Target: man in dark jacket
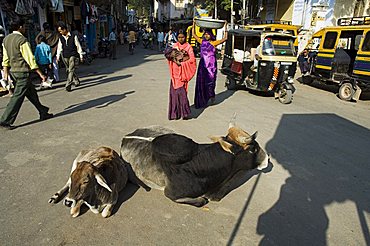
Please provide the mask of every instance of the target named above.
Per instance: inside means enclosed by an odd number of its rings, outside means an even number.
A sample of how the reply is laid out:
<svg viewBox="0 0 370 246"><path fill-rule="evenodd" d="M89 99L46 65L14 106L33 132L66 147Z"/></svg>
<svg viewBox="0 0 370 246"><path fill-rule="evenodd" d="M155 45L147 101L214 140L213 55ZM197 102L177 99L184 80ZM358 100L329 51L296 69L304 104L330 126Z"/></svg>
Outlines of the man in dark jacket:
<svg viewBox="0 0 370 246"><path fill-rule="evenodd" d="M83 51L77 36L72 34L68 31L67 26L62 22L58 22L58 31L61 35L58 45L56 58L58 63L62 55L63 62L65 63L67 72L67 82L65 87L66 91L70 92L72 85L79 86L79 80L75 73L75 66L79 57L83 61Z"/></svg>
<svg viewBox="0 0 370 246"><path fill-rule="evenodd" d="M15 83L15 88L14 93L9 102L0 120L0 127L10 130L15 128L12 124L14 123L18 114L25 97L35 106L38 111L40 116L40 120L45 120L53 117L53 114L48 114L49 108L41 104L35 88L29 79L30 71L35 70L44 83L46 77L38 67L28 41L23 35L25 32L25 24L23 20L16 20L10 25L13 32L6 37L3 42L3 60L2 64L4 68L4 79L8 79L9 72L11 73Z"/></svg>

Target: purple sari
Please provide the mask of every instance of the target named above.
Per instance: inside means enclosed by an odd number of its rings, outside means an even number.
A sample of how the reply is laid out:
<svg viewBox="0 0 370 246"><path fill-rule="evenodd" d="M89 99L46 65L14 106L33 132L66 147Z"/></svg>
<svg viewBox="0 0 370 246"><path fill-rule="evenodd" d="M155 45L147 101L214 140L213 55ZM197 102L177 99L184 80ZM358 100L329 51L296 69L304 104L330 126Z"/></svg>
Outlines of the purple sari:
<svg viewBox="0 0 370 246"><path fill-rule="evenodd" d="M217 71L216 48L208 41L203 39L200 49L200 62L198 67L196 83L195 96L195 108L202 108L206 107L208 102L210 98L215 98L215 91Z"/></svg>

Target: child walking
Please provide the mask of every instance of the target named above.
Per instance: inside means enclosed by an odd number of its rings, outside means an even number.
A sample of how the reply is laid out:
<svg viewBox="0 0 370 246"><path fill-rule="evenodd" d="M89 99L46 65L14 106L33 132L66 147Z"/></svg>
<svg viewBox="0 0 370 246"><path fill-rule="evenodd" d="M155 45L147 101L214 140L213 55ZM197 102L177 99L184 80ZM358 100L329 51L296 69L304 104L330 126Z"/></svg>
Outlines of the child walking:
<svg viewBox="0 0 370 246"><path fill-rule="evenodd" d="M50 46L46 44L46 37L42 35L39 35L38 40L38 46L37 44L34 56L35 54L35 59L41 71L46 75L48 79L44 82L41 82L41 87L51 88L52 86L52 65L52 61L51 50Z"/></svg>

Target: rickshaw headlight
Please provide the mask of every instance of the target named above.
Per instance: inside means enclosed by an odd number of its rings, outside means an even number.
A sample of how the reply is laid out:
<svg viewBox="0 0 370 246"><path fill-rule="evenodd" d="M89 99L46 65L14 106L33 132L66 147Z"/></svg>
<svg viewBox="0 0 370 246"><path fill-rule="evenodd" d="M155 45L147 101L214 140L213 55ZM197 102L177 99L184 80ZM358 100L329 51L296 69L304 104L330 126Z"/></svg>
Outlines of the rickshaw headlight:
<svg viewBox="0 0 370 246"><path fill-rule="evenodd" d="M292 84L293 82L294 84L294 79L293 78L289 76L287 80L287 82Z"/></svg>

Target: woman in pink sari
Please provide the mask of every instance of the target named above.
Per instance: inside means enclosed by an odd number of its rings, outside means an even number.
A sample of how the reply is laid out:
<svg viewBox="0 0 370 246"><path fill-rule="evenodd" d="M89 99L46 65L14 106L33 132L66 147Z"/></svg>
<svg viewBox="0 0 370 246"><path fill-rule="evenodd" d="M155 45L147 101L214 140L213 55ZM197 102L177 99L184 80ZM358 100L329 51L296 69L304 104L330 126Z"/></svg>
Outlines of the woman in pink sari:
<svg viewBox="0 0 370 246"><path fill-rule="evenodd" d="M193 50L190 44L186 42L186 37L185 32L180 30L177 38L178 42L173 45L172 50L167 50L167 55L170 51L173 55L170 59L168 54L167 56L169 65L171 80L170 86L169 101L169 107L168 116L169 120L180 119L188 119L191 113L190 108L189 101L187 96L188 88L188 82L192 79L195 74L196 70L196 60L194 55Z"/></svg>

